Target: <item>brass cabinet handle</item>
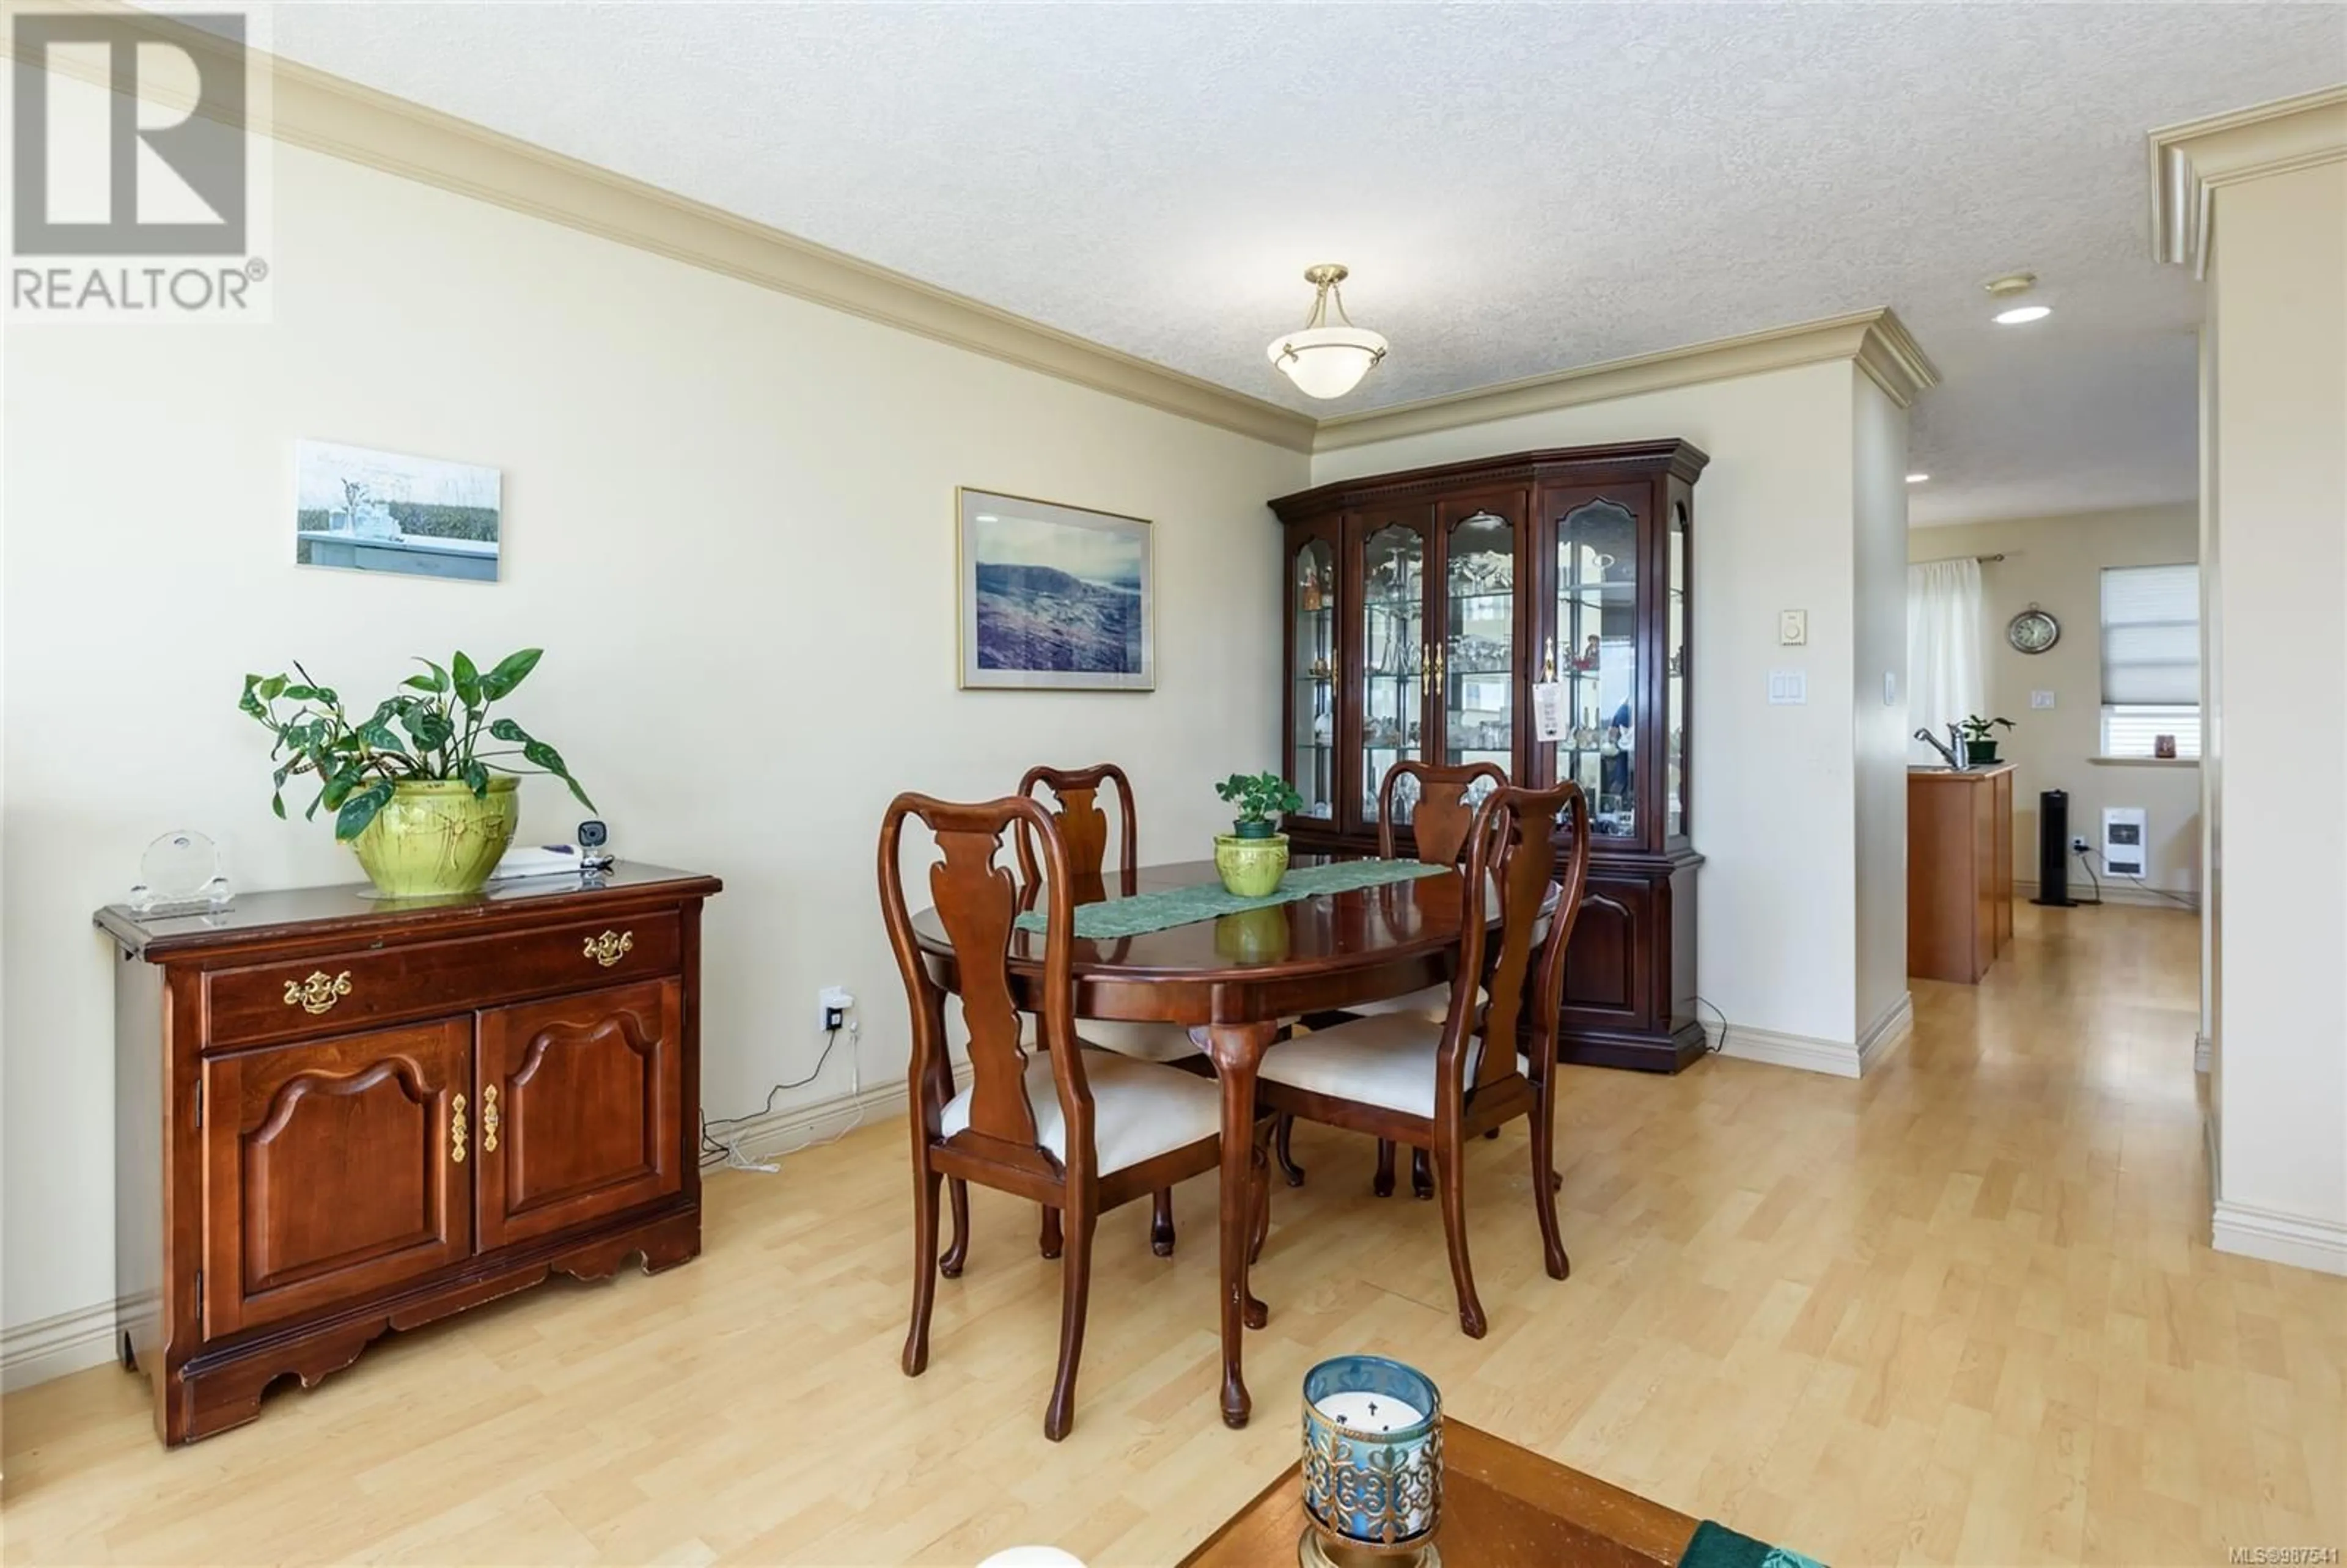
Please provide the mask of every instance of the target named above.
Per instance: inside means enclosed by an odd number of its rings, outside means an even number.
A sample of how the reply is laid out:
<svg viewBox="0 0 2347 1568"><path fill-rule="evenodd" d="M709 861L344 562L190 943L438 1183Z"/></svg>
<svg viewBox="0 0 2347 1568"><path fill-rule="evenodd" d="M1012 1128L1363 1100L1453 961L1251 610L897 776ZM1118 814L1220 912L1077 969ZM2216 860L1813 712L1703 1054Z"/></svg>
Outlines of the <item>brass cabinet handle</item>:
<svg viewBox="0 0 2347 1568"><path fill-rule="evenodd" d="M1557 661L1556 639L1552 635L1546 641L1544 672L1543 681L1553 683L1557 678Z"/></svg>
<svg viewBox="0 0 2347 1568"><path fill-rule="evenodd" d="M500 1122L497 1105L497 1088L493 1084L483 1089L480 1113L483 1153L496 1153Z"/></svg>
<svg viewBox="0 0 2347 1568"><path fill-rule="evenodd" d="M462 1164L466 1158L468 1135L468 1127L466 1115L466 1098L460 1092L453 1097L450 1130L451 1147L450 1155L452 1163Z"/></svg>
<svg viewBox="0 0 2347 1568"><path fill-rule="evenodd" d="M583 956L592 959L604 968L613 967L633 948L632 930L616 933L608 930L599 937L586 938L582 951Z"/></svg>
<svg viewBox="0 0 2347 1568"><path fill-rule="evenodd" d="M354 989L349 970L345 970L331 978L322 971L313 971L305 980L286 980L283 999L286 1006L302 1006L309 1014L319 1015L330 1011L340 999L350 994Z"/></svg>

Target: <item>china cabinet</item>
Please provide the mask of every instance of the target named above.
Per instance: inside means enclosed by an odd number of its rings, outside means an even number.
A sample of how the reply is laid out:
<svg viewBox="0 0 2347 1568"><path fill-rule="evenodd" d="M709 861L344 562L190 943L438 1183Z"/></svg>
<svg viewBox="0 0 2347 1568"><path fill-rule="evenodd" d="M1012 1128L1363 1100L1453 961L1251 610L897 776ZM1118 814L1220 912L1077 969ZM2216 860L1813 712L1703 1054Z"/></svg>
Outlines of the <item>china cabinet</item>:
<svg viewBox="0 0 2347 1568"><path fill-rule="evenodd" d="M1297 852L1375 853L1379 783L1395 761L1414 757L1454 766L1490 760L1527 784L1578 781L1590 800L1595 834L1589 891L1570 949L1560 1051L1569 1061L1676 1071L1704 1050L1695 1009L1695 853L1688 789L1693 488L1708 458L1684 440L1532 452L1333 483L1270 502L1285 529L1286 767L1307 805L1287 825ZM1400 794L1395 814L1406 823L1410 800ZM1554 716L1543 739L1540 713Z"/></svg>

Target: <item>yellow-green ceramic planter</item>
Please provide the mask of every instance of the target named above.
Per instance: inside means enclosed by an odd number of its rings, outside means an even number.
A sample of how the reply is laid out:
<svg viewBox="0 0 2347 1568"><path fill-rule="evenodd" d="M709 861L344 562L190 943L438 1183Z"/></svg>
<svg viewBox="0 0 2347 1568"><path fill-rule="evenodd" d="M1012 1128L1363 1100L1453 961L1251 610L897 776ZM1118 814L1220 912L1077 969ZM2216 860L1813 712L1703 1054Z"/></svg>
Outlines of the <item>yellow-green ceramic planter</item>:
<svg viewBox="0 0 2347 1568"><path fill-rule="evenodd" d="M1285 834L1261 837L1244 837L1235 835L1216 835L1214 858L1217 870L1225 889L1234 896L1248 897L1266 897L1276 891L1289 863L1289 840Z"/></svg>
<svg viewBox="0 0 2347 1568"><path fill-rule="evenodd" d="M1223 915L1214 919L1214 946L1218 957L1248 963L1276 962L1290 956L1289 910L1282 905Z"/></svg>
<svg viewBox="0 0 2347 1568"><path fill-rule="evenodd" d="M405 781L395 785L393 796L351 845L378 891L397 898L466 894L479 890L514 838L518 824L518 777L492 777L486 797L477 797L463 781Z"/></svg>

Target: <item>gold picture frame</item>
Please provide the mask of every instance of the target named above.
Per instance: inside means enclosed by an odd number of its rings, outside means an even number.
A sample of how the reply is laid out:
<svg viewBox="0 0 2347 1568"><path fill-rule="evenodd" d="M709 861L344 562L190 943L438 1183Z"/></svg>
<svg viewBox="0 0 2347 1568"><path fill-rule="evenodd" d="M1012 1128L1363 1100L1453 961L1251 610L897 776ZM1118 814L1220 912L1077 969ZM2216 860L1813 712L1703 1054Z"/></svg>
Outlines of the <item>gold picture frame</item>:
<svg viewBox="0 0 2347 1568"><path fill-rule="evenodd" d="M1154 690L1153 527L1151 520L1007 493L956 487L958 685L964 690L1149 692Z"/></svg>

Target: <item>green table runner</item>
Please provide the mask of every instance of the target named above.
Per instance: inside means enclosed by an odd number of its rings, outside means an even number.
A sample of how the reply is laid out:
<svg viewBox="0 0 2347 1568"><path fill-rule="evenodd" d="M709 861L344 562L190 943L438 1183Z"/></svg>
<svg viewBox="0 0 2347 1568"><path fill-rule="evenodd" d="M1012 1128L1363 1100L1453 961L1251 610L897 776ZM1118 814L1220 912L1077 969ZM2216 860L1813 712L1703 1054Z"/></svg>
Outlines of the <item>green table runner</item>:
<svg viewBox="0 0 2347 1568"><path fill-rule="evenodd" d="M1450 868L1414 861L1366 859L1337 862L1290 871L1272 895L1256 897L1234 897L1217 883L1150 891L1129 897L1081 905L1075 909L1074 934L1081 938L1114 938L1137 935L1232 914L1278 906L1322 895L1359 889L1443 874ZM1043 932L1047 922L1042 911L1029 911L1017 917L1019 929Z"/></svg>

